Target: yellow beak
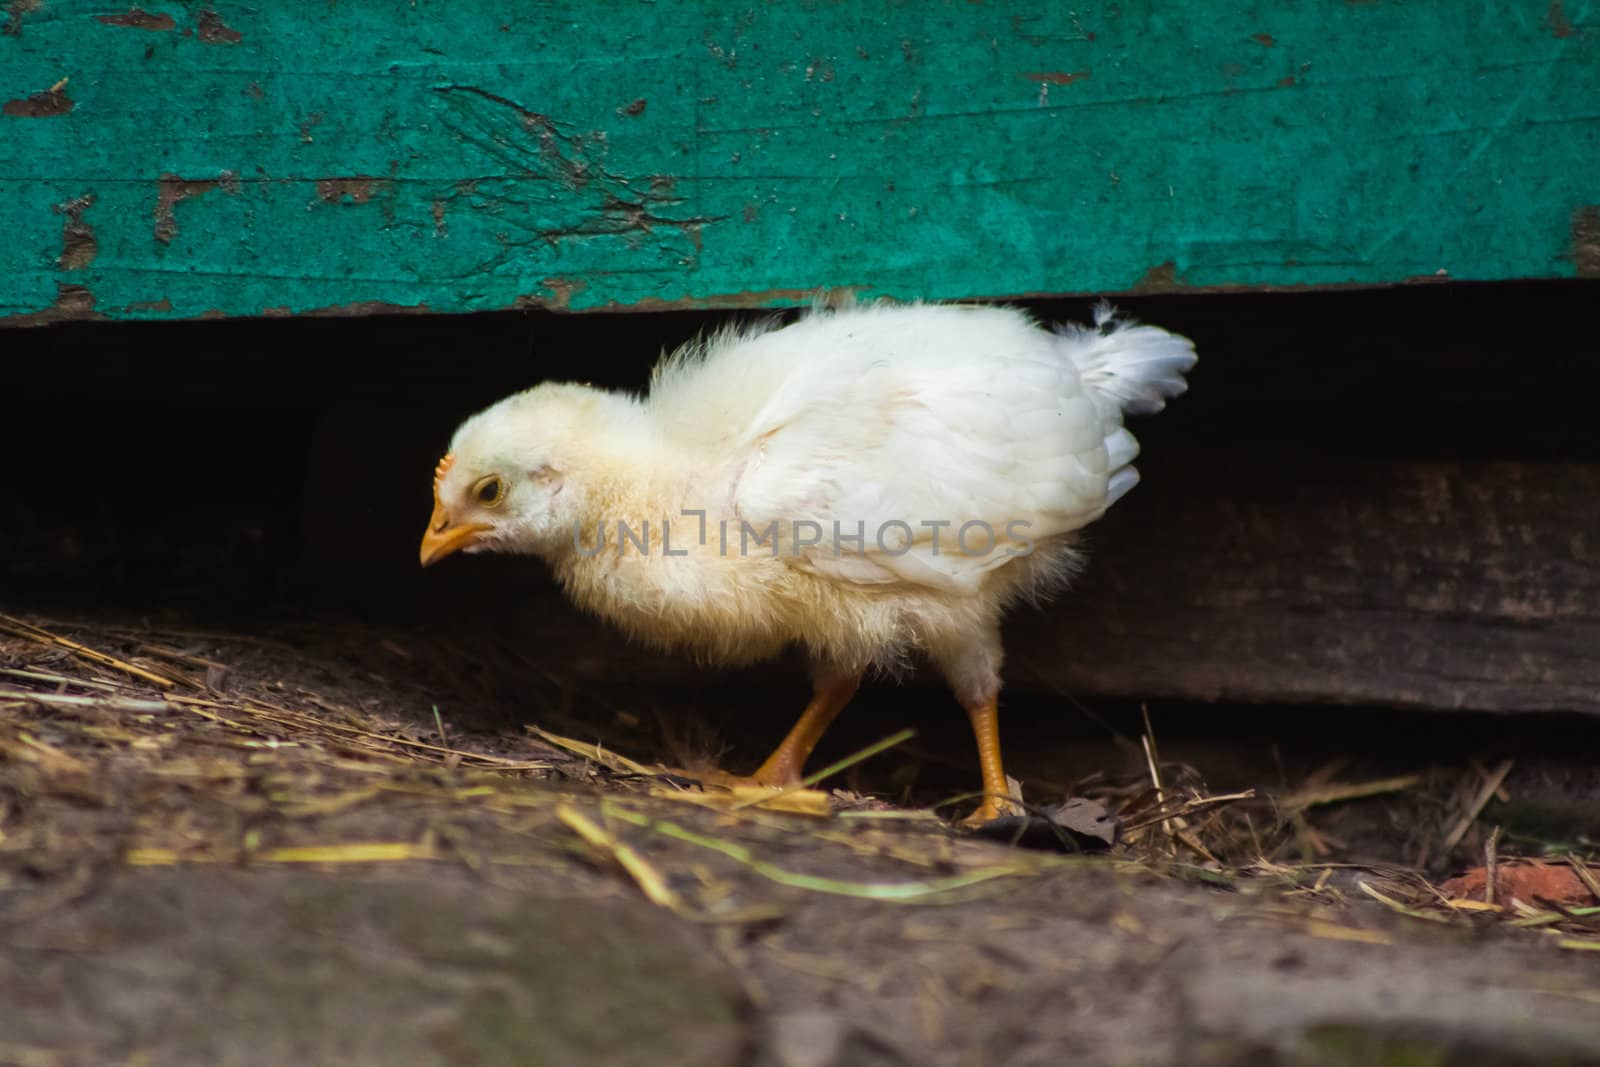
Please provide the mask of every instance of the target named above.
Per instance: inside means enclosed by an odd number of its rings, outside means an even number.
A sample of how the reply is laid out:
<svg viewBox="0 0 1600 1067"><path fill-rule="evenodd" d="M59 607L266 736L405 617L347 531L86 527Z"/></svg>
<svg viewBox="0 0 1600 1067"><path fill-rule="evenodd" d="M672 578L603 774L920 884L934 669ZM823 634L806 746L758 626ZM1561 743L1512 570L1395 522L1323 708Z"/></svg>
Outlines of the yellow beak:
<svg viewBox="0 0 1600 1067"><path fill-rule="evenodd" d="M474 545L482 534L492 528L489 524L475 523L452 525L448 511L442 505L436 504L427 529L421 542L420 561L422 566L426 567L456 552Z"/></svg>
<svg viewBox="0 0 1600 1067"><path fill-rule="evenodd" d="M481 534L492 528L489 524L471 523L453 526L449 512L440 500L440 485L453 462L453 455L445 455L436 468L434 483L434 509L421 543L420 556L421 566L426 567L445 557L475 544Z"/></svg>

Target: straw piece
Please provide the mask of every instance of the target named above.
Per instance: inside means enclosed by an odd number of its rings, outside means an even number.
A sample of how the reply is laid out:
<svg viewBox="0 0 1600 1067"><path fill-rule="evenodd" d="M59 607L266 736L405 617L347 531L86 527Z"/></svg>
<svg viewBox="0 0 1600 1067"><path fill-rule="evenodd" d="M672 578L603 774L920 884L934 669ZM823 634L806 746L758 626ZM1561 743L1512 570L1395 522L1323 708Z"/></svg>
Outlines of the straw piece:
<svg viewBox="0 0 1600 1067"><path fill-rule="evenodd" d="M435 850L427 843L399 842L368 842L317 846L301 846L278 848L256 854L253 858L261 862L276 863L305 863L352 864L414 860L434 860L440 858Z"/></svg>
<svg viewBox="0 0 1600 1067"><path fill-rule="evenodd" d="M864 761L869 758L915 737L915 731L908 728L882 739L803 778L796 785L782 787L775 791L760 789L751 798L733 806L730 810L735 811L748 807L767 804L772 800L814 785L829 777Z"/></svg>
<svg viewBox="0 0 1600 1067"><path fill-rule="evenodd" d="M759 875L784 886L813 892L895 903L935 903L955 891L998 879L1036 873L1036 869L1018 864L986 867L939 879L899 882L849 882L792 872L760 859L744 845L692 831L673 823L625 811L606 801L602 808L607 814L666 836L719 853L747 867Z"/></svg>
<svg viewBox="0 0 1600 1067"><path fill-rule="evenodd" d="M20 637L64 649L81 658L117 669L161 688L172 688L177 684L173 679L151 672L126 661L117 658L5 614L0 614L0 628Z"/></svg>
<svg viewBox="0 0 1600 1067"><path fill-rule="evenodd" d="M1314 807L1408 790L1422 783L1421 775L1412 774L1357 783L1320 786L1304 789L1281 799L1280 806L1287 811L1299 811Z"/></svg>
<svg viewBox="0 0 1600 1067"><path fill-rule="evenodd" d="M1465 811L1443 840L1443 851L1448 852L1458 844L1499 789L1514 765L1514 761L1508 759L1501 763L1482 784Z"/></svg>
<svg viewBox="0 0 1600 1067"><path fill-rule="evenodd" d="M682 899L668 884L666 878L634 849L569 805L563 804L556 809L555 816L589 845L607 852L634 881L649 900L660 906L676 912L684 911Z"/></svg>
<svg viewBox="0 0 1600 1067"><path fill-rule="evenodd" d="M1378 945L1390 945L1394 942L1390 936L1381 932L1344 926L1318 919L1312 919L1307 921L1302 930L1311 936L1326 939L1347 941Z"/></svg>
<svg viewBox="0 0 1600 1067"><path fill-rule="evenodd" d="M653 768L613 753L607 752L599 746L560 736L535 725L529 725L525 729L555 747L572 753L615 772L650 777L663 777L667 774L661 768Z"/></svg>

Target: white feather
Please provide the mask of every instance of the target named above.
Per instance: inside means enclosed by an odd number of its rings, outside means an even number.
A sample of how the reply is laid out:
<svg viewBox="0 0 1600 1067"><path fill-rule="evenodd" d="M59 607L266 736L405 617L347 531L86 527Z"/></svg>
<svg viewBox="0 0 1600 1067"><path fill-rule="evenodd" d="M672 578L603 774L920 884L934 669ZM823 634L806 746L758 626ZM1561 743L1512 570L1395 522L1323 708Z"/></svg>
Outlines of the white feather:
<svg viewBox="0 0 1600 1067"><path fill-rule="evenodd" d="M1154 327L1138 325L1119 319L1109 304L1101 303L1095 309L1093 330L1070 324L1056 328L1088 386L1116 400L1125 413L1139 415L1157 413L1163 409L1167 400L1182 394L1188 388L1184 376L1198 360L1190 340Z"/></svg>
<svg viewBox="0 0 1600 1067"><path fill-rule="evenodd" d="M1181 372L1195 363L1191 344L1153 327L1117 327L1108 315L1098 319L1103 333L1068 327L1051 334L1016 309L947 305L879 306L816 312L786 328L723 333L674 355L657 370L645 409L667 437L686 447L746 456L729 497L738 516L758 527L801 520L870 531L865 551L838 553L832 544L799 553L797 563L843 581L877 584L896 581L970 595L1028 543L1062 537L1093 521L1138 479L1129 466L1139 447L1120 422L1123 408L1142 409L1182 388ZM879 546L871 533L901 521L917 533L905 549ZM954 536L965 523L979 523L965 547L973 550L986 529L997 534L991 551L962 551ZM1008 525L1025 538L1005 536Z"/></svg>

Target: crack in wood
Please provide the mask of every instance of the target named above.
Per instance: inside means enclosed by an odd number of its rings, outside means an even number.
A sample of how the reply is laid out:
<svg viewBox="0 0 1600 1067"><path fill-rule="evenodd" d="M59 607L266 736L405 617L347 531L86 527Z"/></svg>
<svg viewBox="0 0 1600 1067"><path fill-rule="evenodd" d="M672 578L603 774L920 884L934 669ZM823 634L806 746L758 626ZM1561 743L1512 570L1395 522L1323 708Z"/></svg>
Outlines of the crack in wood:
<svg viewBox="0 0 1600 1067"><path fill-rule="evenodd" d="M515 115L519 132L538 141L532 152L521 148L493 118L462 108L457 112L488 136L490 144L479 145L523 172L548 177L574 192L590 192L594 198L571 224L541 227L535 231L539 237L553 244L567 239L648 234L658 227L678 229L700 250L702 228L727 219L727 215L672 215L661 210L685 202L672 192L676 181L668 174L631 178L611 172L604 164L604 131L596 131L587 136L573 133L548 115L531 109L511 98L472 85L448 85L434 88L438 93L479 99ZM648 187L641 191L635 186L648 181ZM482 190L463 190L485 195Z"/></svg>

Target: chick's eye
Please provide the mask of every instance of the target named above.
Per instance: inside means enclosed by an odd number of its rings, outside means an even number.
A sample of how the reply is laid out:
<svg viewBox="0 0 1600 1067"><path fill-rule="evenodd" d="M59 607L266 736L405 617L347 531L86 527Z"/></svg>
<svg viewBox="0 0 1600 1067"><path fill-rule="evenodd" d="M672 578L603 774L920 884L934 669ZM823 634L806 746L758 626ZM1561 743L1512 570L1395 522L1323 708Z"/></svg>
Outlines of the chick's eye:
<svg viewBox="0 0 1600 1067"><path fill-rule="evenodd" d="M498 476L491 476L478 483L474 490L474 495L480 504L490 507L497 505L503 498L505 490L503 481Z"/></svg>

